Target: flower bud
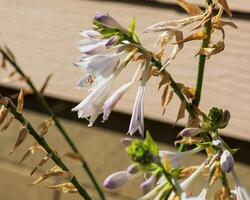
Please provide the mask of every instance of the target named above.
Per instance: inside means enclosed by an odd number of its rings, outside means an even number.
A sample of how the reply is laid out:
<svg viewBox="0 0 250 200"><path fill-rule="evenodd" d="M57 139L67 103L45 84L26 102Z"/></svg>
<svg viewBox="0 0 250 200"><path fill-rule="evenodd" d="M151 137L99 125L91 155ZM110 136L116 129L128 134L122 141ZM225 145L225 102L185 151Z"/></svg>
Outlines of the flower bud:
<svg viewBox="0 0 250 200"><path fill-rule="evenodd" d="M140 186L142 189L144 194L145 194L152 190L154 187L157 181L157 177L155 175L151 175L147 180L143 182Z"/></svg>
<svg viewBox="0 0 250 200"><path fill-rule="evenodd" d="M213 139L212 143L215 147L220 148L221 146L221 141L218 139L214 140Z"/></svg>
<svg viewBox="0 0 250 200"><path fill-rule="evenodd" d="M138 140L134 140L132 144L127 148L127 152L129 156L130 156L133 161L138 162L146 163L147 162L151 162L152 158L152 155L151 155L147 146L143 144L144 143Z"/></svg>
<svg viewBox="0 0 250 200"><path fill-rule="evenodd" d="M95 20L102 24L103 25L110 28L120 29L121 27L121 25L113 18L106 13L101 13L99 12L95 14L94 20Z"/></svg>
<svg viewBox="0 0 250 200"><path fill-rule="evenodd" d="M204 132L204 130L200 128L186 128L182 130L179 135L183 137L192 137L197 135L203 132Z"/></svg>
<svg viewBox="0 0 250 200"><path fill-rule="evenodd" d="M224 150L221 156L220 161L221 168L223 172L228 173L233 169L234 165L234 159L232 155L228 150Z"/></svg>
<svg viewBox="0 0 250 200"><path fill-rule="evenodd" d="M138 164L134 164L130 165L127 169L127 172L131 175L137 174L140 170L140 168Z"/></svg>
<svg viewBox="0 0 250 200"><path fill-rule="evenodd" d="M132 145L130 144L134 141L133 140L132 138L125 137L127 138L123 138L122 137L121 142L125 147L128 147L130 145Z"/></svg>
<svg viewBox="0 0 250 200"><path fill-rule="evenodd" d="M114 173L107 177L104 181L103 186L108 189L116 189L121 186L128 182L128 176L127 171L121 171Z"/></svg>
<svg viewBox="0 0 250 200"><path fill-rule="evenodd" d="M231 116L229 111L227 110L226 109L223 113L223 120L218 124L218 128L225 128L228 124Z"/></svg>

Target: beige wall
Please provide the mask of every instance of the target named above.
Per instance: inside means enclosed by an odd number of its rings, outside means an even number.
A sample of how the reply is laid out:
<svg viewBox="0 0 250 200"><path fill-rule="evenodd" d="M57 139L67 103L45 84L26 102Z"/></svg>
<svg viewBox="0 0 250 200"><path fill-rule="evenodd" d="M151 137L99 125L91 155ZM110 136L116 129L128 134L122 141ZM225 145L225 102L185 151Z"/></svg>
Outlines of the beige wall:
<svg viewBox="0 0 250 200"><path fill-rule="evenodd" d="M0 40L8 45L15 53L18 61L23 68L30 76L37 86L41 85L48 74L54 71L54 75L46 92L50 95L71 100L78 102L86 95L85 91L75 90L75 84L81 75L79 70L75 68L71 64L79 53L77 51L74 44L79 38L78 31L87 28L91 26L91 17L98 11L108 12L120 21L122 25L127 25L132 17L136 16L138 24L137 31L141 37L142 42L147 48L152 49L152 45L157 36L156 34L142 34L143 29L147 26L155 22L164 20L184 17L184 15L171 10L166 10L116 2L117 3L96 1L64 0L0 0ZM243 138L250 141L250 128L249 124L250 118L250 108L249 104L250 100L250 70L249 66L250 54L250 33L250 22L238 19L233 21L240 27L237 31L227 26L226 45L226 49L221 55L212 57L207 63L203 97L201 104L201 108L206 112L213 106L221 107L230 110L232 114L232 119L230 124L224 134L235 137ZM197 60L194 57L200 45L196 42L191 42L185 46L184 50L180 53L169 69L175 79L190 86L194 86L195 74ZM161 116L160 99L160 95L156 89L158 80L151 80L147 90L145 112L147 117L163 121L173 122L176 117L179 101L176 97L168 108L164 117ZM124 98L117 107L117 110L128 113L131 112L136 92L135 86ZM135 66L130 66L124 75L120 79L117 84L124 82L129 79L134 70ZM15 84L11 83L11 86L20 87L20 83ZM0 81L3 82L3 75L1 72ZM236 6L235 1L231 3ZM184 124L185 120L180 121Z"/></svg>

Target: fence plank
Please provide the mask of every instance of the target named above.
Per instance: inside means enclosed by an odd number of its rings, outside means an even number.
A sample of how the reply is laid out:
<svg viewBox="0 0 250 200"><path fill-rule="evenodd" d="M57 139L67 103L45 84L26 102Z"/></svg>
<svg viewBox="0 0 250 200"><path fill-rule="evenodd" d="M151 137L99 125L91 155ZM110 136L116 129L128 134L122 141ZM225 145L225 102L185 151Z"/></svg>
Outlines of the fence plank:
<svg viewBox="0 0 250 200"><path fill-rule="evenodd" d="M153 23L167 19L172 19L184 17L184 14L179 14L173 11L139 6L133 6L129 4L107 2L103 3L96 1L51 0L42 0L38 1L28 0L0 0L0 7L1 41L8 44L15 53L19 63L23 68L32 78L37 86L41 86L45 78L49 73L54 72L54 75L46 92L49 95L67 99L78 102L86 95L85 91L75 89L75 84L82 74L79 70L75 68L71 64L79 54L76 49L74 44L79 38L77 34L79 30L86 28L91 27L90 19L98 11L109 12L123 24L128 25L130 19L136 15L138 24L136 30L142 38L142 42L147 48L151 49L158 34L142 34L142 30L147 26ZM227 33L226 40L226 50L219 56L215 56L207 62L205 82L201 105L202 109L207 111L213 106L221 107L230 110L232 114L232 118L230 126L225 130L227 135L248 140L250 140L249 130L250 110L249 104L250 100L250 90L249 86L250 78L249 57L250 39L249 30L250 26L247 21L235 20L239 27L239 30L234 30L230 28L226 28ZM184 50L178 55L178 59L173 62L169 69L175 79L180 81L190 86L194 86L195 72L197 60L194 56L198 50L199 44L196 42L191 42L185 46ZM177 110L176 106L180 104L176 97L168 108L164 117L161 116L160 99L160 93L156 91L158 80L154 79L148 85L145 106L145 112L147 117L163 121L168 121L172 122L176 119ZM125 95L116 109L122 112L131 113L136 92L136 86ZM134 71L135 65L130 65L120 78L116 85L119 85L129 80ZM11 86L20 87L20 83L11 83ZM4 75L1 71L0 79L3 84L3 79ZM186 121L182 119L182 124ZM185 34L189 34L188 30Z"/></svg>

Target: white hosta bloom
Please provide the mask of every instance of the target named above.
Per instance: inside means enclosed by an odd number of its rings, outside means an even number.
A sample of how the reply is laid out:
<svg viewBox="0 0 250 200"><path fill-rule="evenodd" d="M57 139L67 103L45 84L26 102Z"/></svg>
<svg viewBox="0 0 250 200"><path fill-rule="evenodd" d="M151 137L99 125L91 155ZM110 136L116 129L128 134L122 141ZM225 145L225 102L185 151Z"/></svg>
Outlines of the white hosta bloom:
<svg viewBox="0 0 250 200"><path fill-rule="evenodd" d="M92 39L101 39L103 37L102 34L99 33L99 32L92 30L81 30L79 34L87 38Z"/></svg>
<svg viewBox="0 0 250 200"><path fill-rule="evenodd" d="M234 179L235 179L236 185L234 191L233 189L233 193L236 195L236 199L239 200L249 200L250 198L250 196L247 191L242 185L239 179L234 170L232 170L232 174Z"/></svg>
<svg viewBox="0 0 250 200"><path fill-rule="evenodd" d="M197 196L188 197L186 193L182 193L181 196L181 200L206 200L207 189L203 189L201 193Z"/></svg>
<svg viewBox="0 0 250 200"><path fill-rule="evenodd" d="M106 121L108 118L110 114L116 105L122 97L129 89L136 79L137 75L139 71L140 70L137 70L131 81L123 85L115 92L113 94L104 104L103 109L103 121Z"/></svg>
<svg viewBox="0 0 250 200"><path fill-rule="evenodd" d="M144 137L144 98L148 73L150 68L150 60L147 60L145 66L142 76L142 79L141 84L138 89L136 99L134 105L131 119L129 127L128 134L132 135L138 130L142 137L143 135Z"/></svg>
<svg viewBox="0 0 250 200"><path fill-rule="evenodd" d="M97 77L99 76L103 78L108 78L117 68L120 60L118 55L116 54L110 54L112 55L104 54L96 54L96 55L85 57L87 58L80 58L79 62L75 64L77 66L84 70L85 72L94 76Z"/></svg>
<svg viewBox="0 0 250 200"><path fill-rule="evenodd" d="M112 87L115 77L116 76L112 75L110 77L104 80L92 91L90 93L82 102L72 109L72 111L77 111L78 113L78 117L81 118L85 118L89 120L89 126L93 126L92 125L97 118L102 112L103 105L111 91Z"/></svg>
<svg viewBox="0 0 250 200"><path fill-rule="evenodd" d="M80 51L85 54L89 55L93 55L98 53L102 53L106 52L108 48L109 48L117 41L117 37L115 36L112 37L108 39L85 39L78 42L77 41L77 46Z"/></svg>
<svg viewBox="0 0 250 200"><path fill-rule="evenodd" d="M131 119L128 132L131 136L132 135L138 130L141 135L143 136L144 134L144 102L145 86L140 85L138 90L137 93L136 99L134 105Z"/></svg>
<svg viewBox="0 0 250 200"><path fill-rule="evenodd" d="M167 161L172 168L180 167L183 162L188 159L190 159L190 155L191 156L203 150L202 148L198 148L198 147L191 150L183 152L175 152L164 150L159 151L159 155L163 160Z"/></svg>
<svg viewBox="0 0 250 200"><path fill-rule="evenodd" d="M168 183L164 182L162 183L157 186L152 190L139 199L140 200L149 200L153 199L156 200L157 195L159 195L159 194L164 188L167 184Z"/></svg>

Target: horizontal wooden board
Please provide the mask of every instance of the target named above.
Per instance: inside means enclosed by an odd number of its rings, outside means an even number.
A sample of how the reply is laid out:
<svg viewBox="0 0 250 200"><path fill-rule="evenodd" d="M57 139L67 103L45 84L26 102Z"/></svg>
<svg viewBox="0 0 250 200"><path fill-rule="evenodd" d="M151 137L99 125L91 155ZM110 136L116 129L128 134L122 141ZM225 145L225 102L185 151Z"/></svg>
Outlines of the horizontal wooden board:
<svg viewBox="0 0 250 200"><path fill-rule="evenodd" d="M241 12L250 13L250 1L240 0L241 1L237 0L227 0L229 6L232 11L236 11ZM192 3L202 6L204 5L204 1L198 0L188 0L186 1ZM176 4L176 0L157 0L155 1L167 3Z"/></svg>
<svg viewBox="0 0 250 200"><path fill-rule="evenodd" d="M0 6L1 42L7 43L16 55L18 61L25 71L35 83L37 87L41 86L47 75L53 72L54 74L46 93L49 95L78 102L86 96L86 92L75 88L75 84L81 76L81 71L73 67L72 63L79 54L75 47L75 42L81 38L78 35L79 30L91 27L91 18L97 11L108 12L116 18L124 25L128 25L131 18L136 15L137 21L137 26L136 30L141 38L142 43L149 49L152 49L153 44L157 37L157 34L142 34L144 28L156 22L168 19L178 19L186 16L173 11L128 4L107 2L103 3L96 1L58 0L41 0L37 1L27 0L0 0ZM230 136L250 140L249 114L250 90L249 86L250 80L249 58L250 38L250 24L246 21L234 20L240 28L237 31L229 27L226 28L226 50L219 56L215 56L208 60L205 73L204 87L201 104L201 108L207 112L211 107L215 106L230 110L232 114L232 119L230 124L224 133ZM198 50L199 46L199 42L189 42L169 68L175 79L188 85L194 88L196 74L197 60L194 56ZM147 117L163 121L174 122L178 109L179 101L176 97L169 106L164 117L161 116L160 98L160 94L157 89L158 80L155 79L150 81L147 88L145 104L145 113ZM117 107L117 110L122 112L131 113L136 93L136 86L134 86L124 97ZM116 83L119 85L129 80L135 69L136 64L129 66ZM11 86L20 87L20 83L11 83ZM1 81L3 85L4 74L1 71ZM184 124L185 120L180 121Z"/></svg>

